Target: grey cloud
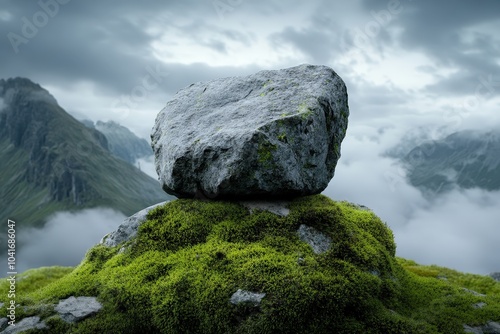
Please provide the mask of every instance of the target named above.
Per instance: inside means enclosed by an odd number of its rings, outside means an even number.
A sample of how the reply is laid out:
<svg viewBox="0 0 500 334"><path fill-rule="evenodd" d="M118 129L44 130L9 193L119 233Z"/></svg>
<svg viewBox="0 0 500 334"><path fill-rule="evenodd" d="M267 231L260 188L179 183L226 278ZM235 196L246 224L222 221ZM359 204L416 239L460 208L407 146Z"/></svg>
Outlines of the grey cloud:
<svg viewBox="0 0 500 334"><path fill-rule="evenodd" d="M146 32L149 22L169 26L173 22L163 21L162 17L170 17L165 13L174 12L178 16L186 15L194 11L200 11L200 16L208 11L201 6L193 6L193 1L173 1L169 2L149 1L138 2L132 1L102 1L97 5L82 1L74 0L65 5L60 5L59 12L44 26L38 29L36 36L29 38L27 44L19 44L19 51L16 55L8 39L3 37L0 57L3 61L1 76L6 77L24 76L40 82L66 84L77 81L91 81L102 87L110 87L119 92L125 92L135 84L134 78L141 76L147 66L154 61L150 45L157 36ZM18 2L10 1L6 7L12 15L11 21L0 24L0 35L5 36L11 31L21 35L22 17L27 17L31 22L33 14L42 10L35 2ZM205 6L212 6L208 1Z"/></svg>
<svg viewBox="0 0 500 334"><path fill-rule="evenodd" d="M480 23L497 22L497 27L500 26L500 2L492 0L485 0L480 3L472 1L453 1L449 0L437 2L429 0L421 0L417 1L401 0L401 3L404 7L399 24L403 29L398 42L404 48L418 52L423 51L436 62L436 66L456 69L459 72L449 77L442 78L436 76L437 83L426 87L425 91L429 93L452 95L473 94L469 87L471 82L481 75L493 74L500 77L500 65L494 60L499 53L498 41L495 41L496 31L475 31L469 41L464 39L465 29L470 29ZM366 11L387 5L387 1L381 0L372 1L364 0L363 4Z"/></svg>
<svg viewBox="0 0 500 334"><path fill-rule="evenodd" d="M391 116L400 116L416 113L409 105L411 98L410 94L399 88L389 83L378 85L373 84L353 75L341 75L344 79L348 89L350 114L349 123L355 125L356 123L363 124L368 124L377 119L384 119L389 121Z"/></svg>
<svg viewBox="0 0 500 334"><path fill-rule="evenodd" d="M322 64L328 63L331 57L335 52L338 44L335 40L334 34L330 32L318 30L313 27L306 29L298 30L293 27L288 27L283 31L270 37L271 40L274 45L279 46L285 43L290 43L305 54L309 56L310 60L315 63Z"/></svg>
<svg viewBox="0 0 500 334"><path fill-rule="evenodd" d="M416 260L426 264L436 264L445 263L450 267L463 271L484 274L500 270L500 262L496 254L500 253L500 245L496 231L497 220L493 217L498 217L500 213L500 192L488 192L475 189L476 190L456 191L446 195L425 209L421 209L415 212L414 216L403 226L397 227L397 239L399 247L399 254L406 257L411 256Z"/></svg>
<svg viewBox="0 0 500 334"><path fill-rule="evenodd" d="M455 190L443 196L430 200L426 198L406 181L404 170L395 160L384 156L384 152L389 148L400 144L401 135L412 128L412 124L399 124L380 133L370 126L354 126L348 130L348 134L342 145L342 156L337 166L334 178L323 193L336 200L346 200L367 206L386 222L393 231L397 245L397 255L414 260L423 264L435 264L467 272L483 274L500 270L500 263L496 254L500 253L500 246L498 234L497 218L500 214L500 193L475 189L469 190Z"/></svg>
<svg viewBox="0 0 500 334"><path fill-rule="evenodd" d="M35 228L18 230L16 235L18 240L18 249L16 262L18 272L24 271L30 268L58 265L65 266L74 266L80 263L88 249L99 242L104 235L114 230L125 219L124 215L113 210L98 208L96 209L89 209L74 213L66 212L60 212L51 217L42 229Z"/></svg>

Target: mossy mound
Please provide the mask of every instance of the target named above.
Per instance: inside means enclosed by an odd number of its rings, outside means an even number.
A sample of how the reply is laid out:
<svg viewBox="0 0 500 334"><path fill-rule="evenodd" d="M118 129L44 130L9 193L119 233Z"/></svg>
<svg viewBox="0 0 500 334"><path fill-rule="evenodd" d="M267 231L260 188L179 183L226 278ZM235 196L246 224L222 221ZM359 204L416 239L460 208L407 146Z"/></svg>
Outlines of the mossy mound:
<svg viewBox="0 0 500 334"><path fill-rule="evenodd" d="M295 199L290 205L290 215L283 217L264 211L249 212L243 205L227 202L209 202L194 200L176 200L153 210L141 226L136 239L112 248L99 245L89 250L83 262L70 273L43 286L25 290L17 301L26 307L21 316L40 315L38 305L50 305L70 296L97 296L104 306L97 315L72 325L63 322L50 307L44 307L42 317L50 328L44 331L52 333L387 333L461 333L464 324L477 325L500 320L500 284L487 277L460 274L443 268L419 266L413 262L396 258L392 231L370 211L346 202L334 202L322 195ZM332 243L328 252L316 254L308 244L300 240L297 231L302 223L331 237ZM229 299L239 289L266 294L258 306L252 303L232 304ZM464 287L487 295L473 294ZM473 306L480 302L486 304L479 308Z"/></svg>

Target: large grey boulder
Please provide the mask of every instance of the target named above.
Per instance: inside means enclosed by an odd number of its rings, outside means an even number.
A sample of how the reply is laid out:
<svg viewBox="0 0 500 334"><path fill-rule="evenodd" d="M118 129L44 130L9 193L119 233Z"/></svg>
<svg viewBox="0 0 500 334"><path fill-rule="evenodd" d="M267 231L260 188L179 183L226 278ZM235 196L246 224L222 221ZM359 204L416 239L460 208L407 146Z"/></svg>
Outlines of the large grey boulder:
<svg viewBox="0 0 500 334"><path fill-rule="evenodd" d="M345 83L331 68L324 66L301 65L281 70L263 71L244 77L232 77L196 83L179 91L158 115L151 135L156 168L162 187L167 193L182 197L195 197L201 193L203 198L280 198L316 194L324 190L333 176L340 153L340 146L346 132L349 112Z"/></svg>

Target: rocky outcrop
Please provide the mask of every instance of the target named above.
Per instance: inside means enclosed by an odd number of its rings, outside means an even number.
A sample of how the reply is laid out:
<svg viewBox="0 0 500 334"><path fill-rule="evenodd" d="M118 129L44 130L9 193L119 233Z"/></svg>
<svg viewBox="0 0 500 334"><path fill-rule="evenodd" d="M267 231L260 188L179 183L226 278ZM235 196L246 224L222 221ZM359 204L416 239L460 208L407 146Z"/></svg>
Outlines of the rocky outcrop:
<svg viewBox="0 0 500 334"><path fill-rule="evenodd" d="M147 220L147 214L153 209L168 202L166 201L151 206L144 209L125 219L118 229L106 235L101 239L100 244L102 244L109 247L113 247L123 242L129 241L136 236L140 224Z"/></svg>
<svg viewBox="0 0 500 334"><path fill-rule="evenodd" d="M271 71L262 71L246 77L224 78L202 83L196 83L179 91L158 115L151 135L156 167L163 189L168 193L181 197L193 197L200 191L207 198L222 198L239 199L256 197L281 198L316 194L324 190L333 176L340 153L340 146L346 132L348 114L347 91L342 79L330 68L323 66L301 65L293 68Z"/></svg>

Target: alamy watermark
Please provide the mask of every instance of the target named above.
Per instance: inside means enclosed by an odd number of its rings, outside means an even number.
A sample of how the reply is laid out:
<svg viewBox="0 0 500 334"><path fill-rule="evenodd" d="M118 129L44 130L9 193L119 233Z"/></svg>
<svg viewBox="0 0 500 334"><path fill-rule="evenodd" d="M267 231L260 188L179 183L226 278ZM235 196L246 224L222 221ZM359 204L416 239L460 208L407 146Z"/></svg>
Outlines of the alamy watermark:
<svg viewBox="0 0 500 334"><path fill-rule="evenodd" d="M55 17L59 13L60 5L64 5L70 2L72 0L39 0L37 3L41 10L36 12L29 18L24 15L21 19L21 25L20 34L11 31L6 35L15 53L19 53L20 49L19 48L21 44L27 44L32 39L36 37L39 31L49 23L50 19Z"/></svg>
<svg viewBox="0 0 500 334"><path fill-rule="evenodd" d="M8 324L15 327L16 313L16 277L17 273L16 268L16 225L15 221L8 219L7 224L8 229L7 230L7 276L8 274L7 280L9 283L9 289L7 295L9 301L6 306L7 312Z"/></svg>

